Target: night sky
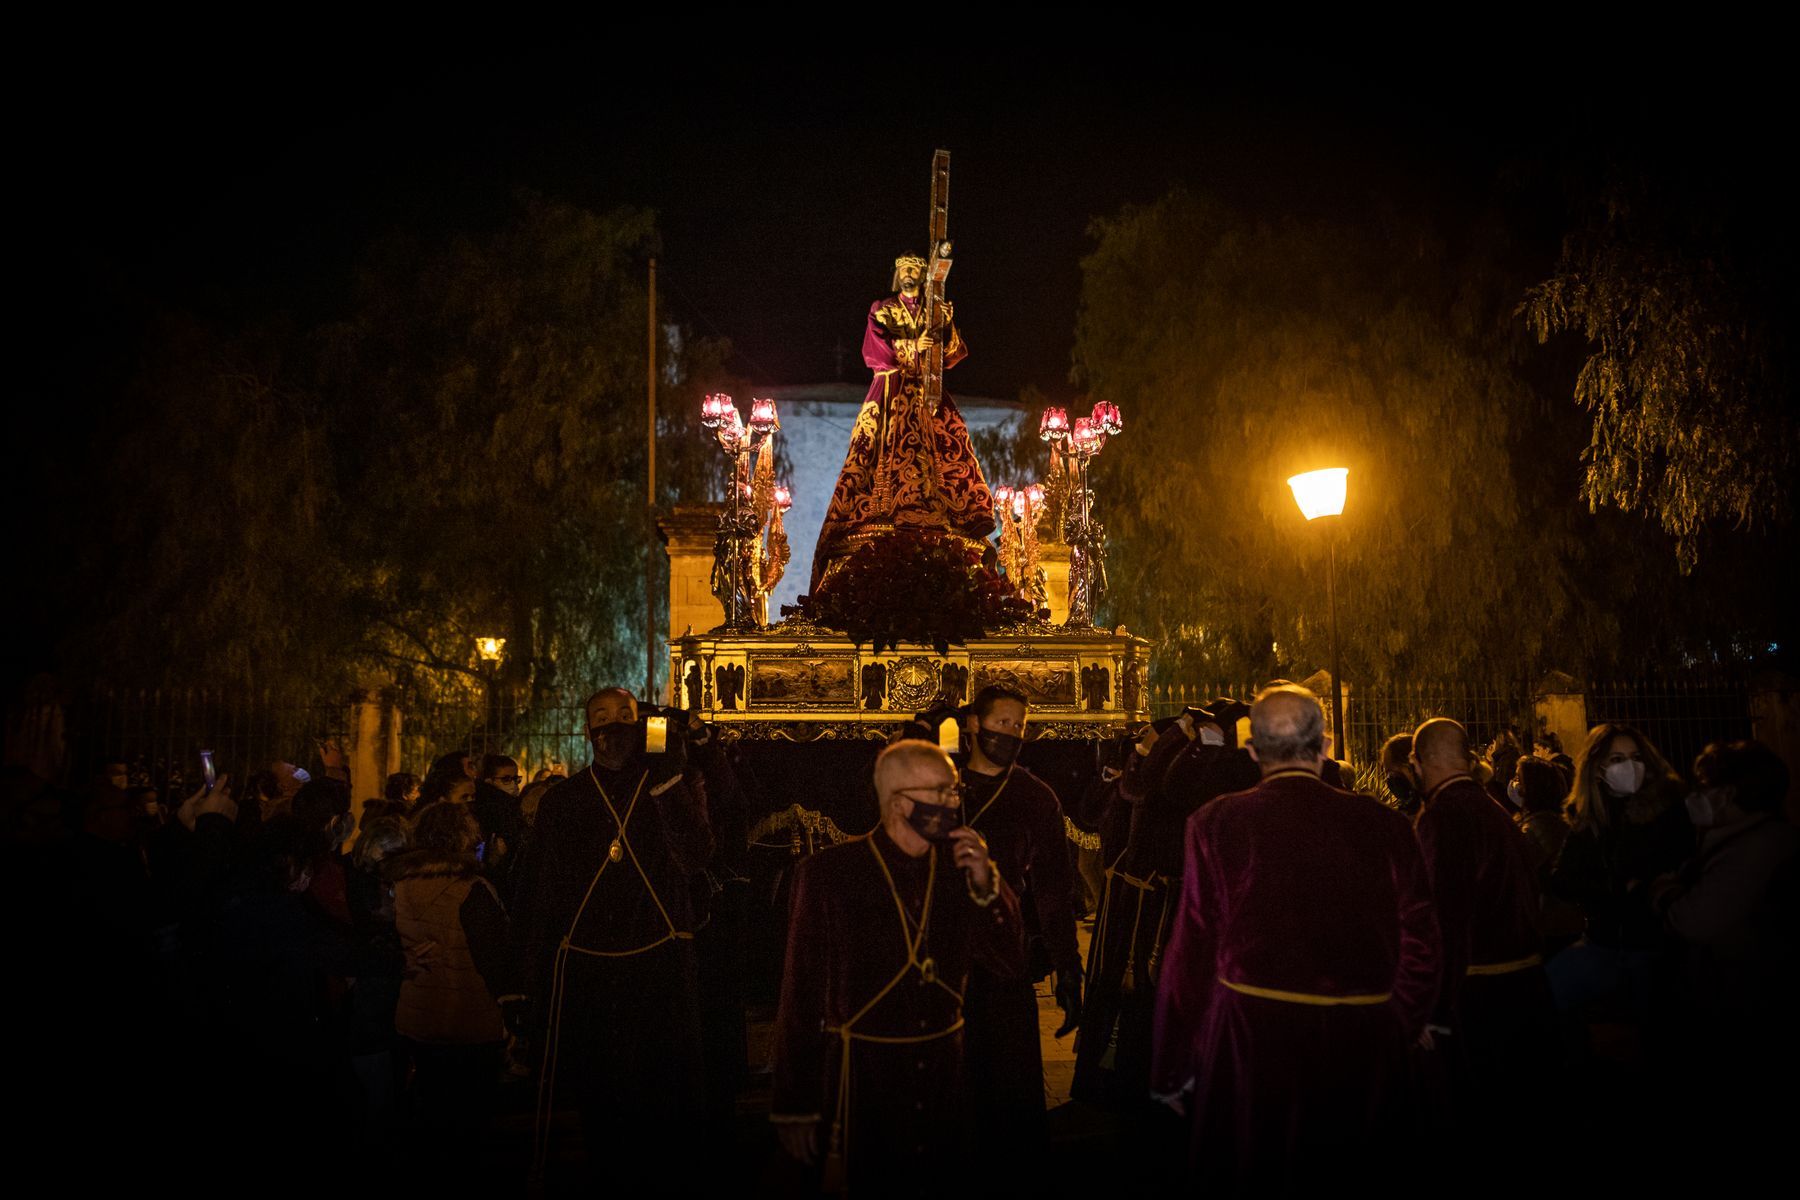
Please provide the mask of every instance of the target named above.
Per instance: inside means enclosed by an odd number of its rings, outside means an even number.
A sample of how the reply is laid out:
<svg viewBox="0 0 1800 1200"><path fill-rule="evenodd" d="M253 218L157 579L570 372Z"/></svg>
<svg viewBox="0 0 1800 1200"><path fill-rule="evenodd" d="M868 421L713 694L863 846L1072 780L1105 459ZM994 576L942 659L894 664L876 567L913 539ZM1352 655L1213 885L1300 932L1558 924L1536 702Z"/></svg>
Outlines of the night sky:
<svg viewBox="0 0 1800 1200"><path fill-rule="evenodd" d="M1343 211L1367 195L1405 193L1429 206L1485 203L1509 162L1538 161L1573 133L1536 134L1511 100L1463 73L1402 77L1287 49L1215 46L1204 58L1074 67L1062 53L990 59L972 52L904 78L874 62L837 69L696 57L642 76L604 69L608 51L506 57L425 67L388 60L115 65L98 81L106 120L28 130L27 156L45 167L36 177L45 285L65 296L57 310L144 304L314 316L331 311L361 246L393 228L429 236L498 222L518 186L593 207L646 204L661 216L663 304L697 331L730 337L740 371L757 384L835 380L841 343L852 380L865 305L885 289L893 256L923 249L930 154L940 144L953 150L950 232L959 249L950 289L974 353L958 373L962 391L1011 399L1026 385L1064 396L1088 221L1183 182L1269 216ZM1509 196L1549 253L1558 226L1529 172Z"/></svg>

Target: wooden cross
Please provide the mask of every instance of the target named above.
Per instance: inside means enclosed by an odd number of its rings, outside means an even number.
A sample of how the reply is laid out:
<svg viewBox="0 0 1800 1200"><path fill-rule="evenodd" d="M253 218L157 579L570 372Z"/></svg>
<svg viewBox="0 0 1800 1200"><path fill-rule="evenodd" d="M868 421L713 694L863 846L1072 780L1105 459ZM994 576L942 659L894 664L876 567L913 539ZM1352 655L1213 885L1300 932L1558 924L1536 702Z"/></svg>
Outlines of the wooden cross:
<svg viewBox="0 0 1800 1200"><path fill-rule="evenodd" d="M926 329L936 331L939 321L939 308L944 298L944 283L952 264L952 245L947 239L947 221L949 182L949 150L937 149L933 156L928 241L929 257L924 283ZM940 335L931 344L924 370L922 399L927 413L935 413L942 397L944 338Z"/></svg>

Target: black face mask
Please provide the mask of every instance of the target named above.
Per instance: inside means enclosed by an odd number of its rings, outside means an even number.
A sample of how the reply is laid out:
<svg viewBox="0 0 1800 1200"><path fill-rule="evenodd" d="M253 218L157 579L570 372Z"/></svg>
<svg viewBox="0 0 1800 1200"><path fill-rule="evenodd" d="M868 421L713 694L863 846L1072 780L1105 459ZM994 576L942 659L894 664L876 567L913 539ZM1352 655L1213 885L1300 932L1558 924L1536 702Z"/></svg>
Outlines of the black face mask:
<svg viewBox="0 0 1800 1200"><path fill-rule="evenodd" d="M951 832L961 824L961 810L959 806L949 806L914 800L906 820L918 835L928 841L941 844L949 841Z"/></svg>
<svg viewBox="0 0 1800 1200"><path fill-rule="evenodd" d="M636 724L617 723L599 727L593 733L596 759L603 765L614 768L624 765L630 758L637 746L638 728Z"/></svg>
<svg viewBox="0 0 1800 1200"><path fill-rule="evenodd" d="M1011 767L1016 760L1023 746L1023 738L1002 732L983 729L978 731L976 741L981 752L988 760L1001 767Z"/></svg>
<svg viewBox="0 0 1800 1200"><path fill-rule="evenodd" d="M1408 804L1417 796L1411 778L1403 774L1392 774L1387 777L1387 785L1390 792L1396 800L1402 804Z"/></svg>

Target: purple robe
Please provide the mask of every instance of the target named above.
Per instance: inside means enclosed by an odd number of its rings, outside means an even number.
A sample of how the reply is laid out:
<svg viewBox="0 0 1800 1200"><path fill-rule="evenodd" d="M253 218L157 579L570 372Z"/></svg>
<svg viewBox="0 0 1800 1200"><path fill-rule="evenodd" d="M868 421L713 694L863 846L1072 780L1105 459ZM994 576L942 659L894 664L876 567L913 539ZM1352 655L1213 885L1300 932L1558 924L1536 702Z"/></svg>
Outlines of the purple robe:
<svg viewBox="0 0 1800 1200"><path fill-rule="evenodd" d="M1167 1095L1192 1085L1193 1163L1221 1193L1293 1190L1308 1172L1339 1173L1352 1160L1390 1153L1409 1113L1409 1049L1420 1037L1436 993L1441 948L1424 865L1406 819L1367 797L1332 788L1304 770L1275 771L1249 790L1217 798L1188 821L1182 897L1158 987L1152 1088Z"/></svg>
<svg viewBox="0 0 1800 1200"><path fill-rule="evenodd" d="M959 410L946 392L933 412L925 411L919 335L925 330L915 302L897 294L872 303L868 316L863 347L864 361L875 373L852 433L846 459L823 522L813 562L812 591L818 592L832 565L855 551L857 535L896 529L931 529L979 541L994 529L993 501ZM967 356L967 349L953 323L942 333L946 371Z"/></svg>

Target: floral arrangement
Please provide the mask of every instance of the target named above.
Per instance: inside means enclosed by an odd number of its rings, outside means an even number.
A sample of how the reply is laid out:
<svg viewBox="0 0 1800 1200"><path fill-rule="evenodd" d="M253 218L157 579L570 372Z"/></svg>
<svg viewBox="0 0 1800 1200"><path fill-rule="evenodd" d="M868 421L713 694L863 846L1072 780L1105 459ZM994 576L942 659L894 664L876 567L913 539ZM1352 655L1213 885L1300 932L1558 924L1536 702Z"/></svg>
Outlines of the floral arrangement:
<svg viewBox="0 0 1800 1200"><path fill-rule="evenodd" d="M858 645L869 643L874 653L906 642L930 645L942 655L951 643L960 644L1001 627L1032 619L1035 609L1009 582L982 561L982 556L963 542L936 531L897 531L864 543L827 579L817 594L802 597L798 611L809 621L844 632Z"/></svg>

